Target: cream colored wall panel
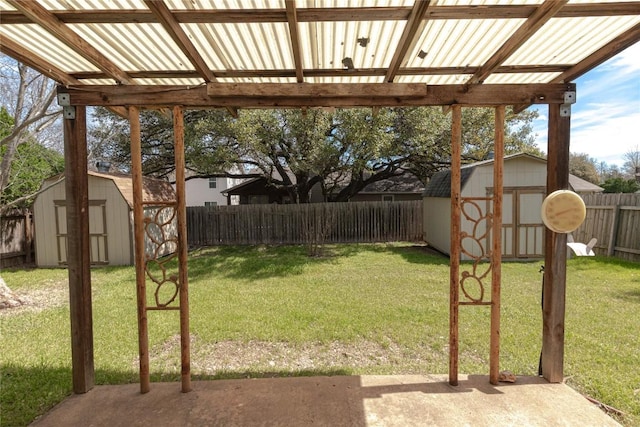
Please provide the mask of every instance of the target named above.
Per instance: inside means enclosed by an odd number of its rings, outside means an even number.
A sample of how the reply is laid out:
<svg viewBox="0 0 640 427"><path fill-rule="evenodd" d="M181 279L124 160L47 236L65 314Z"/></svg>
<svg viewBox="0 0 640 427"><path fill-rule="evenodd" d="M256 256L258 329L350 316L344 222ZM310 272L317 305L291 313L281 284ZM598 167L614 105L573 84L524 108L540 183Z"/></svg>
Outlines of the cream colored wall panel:
<svg viewBox="0 0 640 427"><path fill-rule="evenodd" d="M450 252L450 236L451 220L450 216L451 210L451 202L450 198L444 198L432 197L430 198L424 198L423 206L424 220L424 239L429 245L447 254Z"/></svg>

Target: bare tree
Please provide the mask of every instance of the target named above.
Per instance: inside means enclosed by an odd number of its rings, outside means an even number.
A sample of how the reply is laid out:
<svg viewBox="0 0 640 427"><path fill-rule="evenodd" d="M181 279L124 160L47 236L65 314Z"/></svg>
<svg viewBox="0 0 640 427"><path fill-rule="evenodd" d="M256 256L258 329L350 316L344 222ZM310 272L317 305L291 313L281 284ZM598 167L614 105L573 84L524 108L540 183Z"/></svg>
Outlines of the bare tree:
<svg viewBox="0 0 640 427"><path fill-rule="evenodd" d="M623 158L625 161L623 165L623 170L625 174L631 179L640 179L640 146L636 145L636 147L631 149L624 154Z"/></svg>
<svg viewBox="0 0 640 427"><path fill-rule="evenodd" d="M7 187L10 175L12 162L14 161L18 147L22 144L32 139L37 140L43 139L43 144L51 146L60 143L46 133L51 129L61 115L61 110L54 102L56 95L55 83L37 72L20 63L2 54L0 58L0 105L4 107L13 120L7 135L0 140L0 148L3 154L0 164L0 194Z"/></svg>

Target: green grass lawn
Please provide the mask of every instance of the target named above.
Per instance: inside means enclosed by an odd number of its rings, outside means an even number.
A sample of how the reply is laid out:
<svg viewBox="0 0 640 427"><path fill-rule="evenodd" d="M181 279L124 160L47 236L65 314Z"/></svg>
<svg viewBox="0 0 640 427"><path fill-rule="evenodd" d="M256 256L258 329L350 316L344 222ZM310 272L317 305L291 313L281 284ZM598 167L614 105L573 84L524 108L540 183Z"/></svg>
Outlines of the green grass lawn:
<svg viewBox="0 0 640 427"><path fill-rule="evenodd" d="M195 379L237 378L280 375L448 373L448 260L410 245L345 245L330 247L325 258L308 258L304 247L222 247L191 252L189 262L192 345L192 372ZM627 425L640 424L640 315L640 265L595 257L568 260L565 371L568 383L579 391L629 414L620 421ZM2 276L13 291L32 297L38 309L0 312L1 330L0 426L26 425L71 393L69 314L67 296L66 269L43 269L26 271L2 271ZM119 384L138 381L135 275L132 267L111 267L92 270L96 382L100 384ZM536 375L541 342L540 263L503 263L501 367L522 375ZM176 312L150 312L149 317L152 381L179 380L178 316ZM488 375L489 308L461 306L460 373Z"/></svg>

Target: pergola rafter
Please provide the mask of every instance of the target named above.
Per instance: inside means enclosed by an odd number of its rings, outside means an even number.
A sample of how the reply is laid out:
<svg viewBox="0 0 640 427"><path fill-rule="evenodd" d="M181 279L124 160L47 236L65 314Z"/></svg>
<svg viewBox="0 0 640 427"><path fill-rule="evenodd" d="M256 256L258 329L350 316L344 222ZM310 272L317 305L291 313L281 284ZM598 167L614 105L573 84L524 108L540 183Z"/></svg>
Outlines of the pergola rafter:
<svg viewBox="0 0 640 427"><path fill-rule="evenodd" d="M474 74L466 84L470 86L483 83L485 79L531 37L550 19L557 14L562 7L569 1L567 0L547 0L535 10L535 12L516 31Z"/></svg>
<svg viewBox="0 0 640 427"><path fill-rule="evenodd" d="M112 78L119 84L135 84L129 75L110 60L61 21L52 13L36 2L31 1L13 0L6 0L15 7L34 23L38 24L85 58Z"/></svg>
<svg viewBox="0 0 640 427"><path fill-rule="evenodd" d="M402 63L405 59L408 50L414 45L416 36L419 32L419 30L424 28L425 23L424 18L428 13L430 5L430 0L424 0L426 1L416 2L410 13L405 27L399 43L392 58L385 76L384 82L392 83Z"/></svg>

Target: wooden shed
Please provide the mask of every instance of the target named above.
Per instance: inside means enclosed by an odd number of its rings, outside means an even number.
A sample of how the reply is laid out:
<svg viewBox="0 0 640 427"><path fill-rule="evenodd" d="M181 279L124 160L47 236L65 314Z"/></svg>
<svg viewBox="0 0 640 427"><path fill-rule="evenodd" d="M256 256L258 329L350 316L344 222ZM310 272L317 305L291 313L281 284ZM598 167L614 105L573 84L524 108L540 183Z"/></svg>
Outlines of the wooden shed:
<svg viewBox="0 0 640 427"><path fill-rule="evenodd" d="M544 227L540 213L541 206L546 193L547 168L545 159L525 153L519 153L504 157L504 177L502 231L502 253L504 258L521 259L535 259L544 257ZM430 245L446 254L450 254L451 200L451 171L447 170L436 174L427 185L423 194L423 222L424 238ZM479 256L484 248L490 247L488 235L484 236L487 229L487 212L490 211L489 200L478 200L473 204L468 204L462 214L461 231L466 234L462 241L462 260L472 259L469 255ZM484 198L491 197L493 193L493 173L494 159L462 166L461 171L461 194L463 198ZM570 174L569 185L572 190L581 193L602 192L602 188Z"/></svg>
<svg viewBox="0 0 640 427"><path fill-rule="evenodd" d="M134 265L133 214L133 196L132 179L130 175L89 171L88 175L90 252L91 265ZM42 187L44 191L37 196L33 206L35 229L36 264L41 267L61 266L67 264L67 232L65 175L58 175L45 180ZM159 226L148 227L145 245L148 255L155 250L151 236L164 232L175 235L175 225L173 209L163 208L164 203L175 201L175 192L168 182L150 178L144 178L143 200L146 205L147 215L158 215L161 219L160 223L166 223L165 230L161 231ZM160 248L160 254L164 255L175 251L175 245L168 244Z"/></svg>

